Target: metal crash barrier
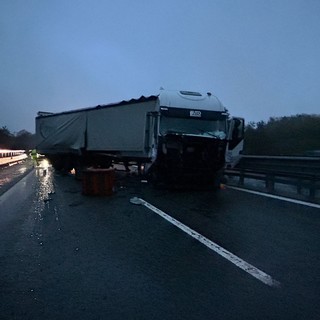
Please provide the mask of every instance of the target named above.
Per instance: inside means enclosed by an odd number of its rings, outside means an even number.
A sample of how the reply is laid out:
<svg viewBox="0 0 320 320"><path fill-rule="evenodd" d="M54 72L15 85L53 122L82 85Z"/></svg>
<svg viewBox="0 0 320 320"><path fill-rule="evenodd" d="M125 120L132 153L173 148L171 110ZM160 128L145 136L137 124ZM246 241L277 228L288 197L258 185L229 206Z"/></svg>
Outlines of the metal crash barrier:
<svg viewBox="0 0 320 320"><path fill-rule="evenodd" d="M275 184L278 183L296 186L298 195L302 193L302 189L307 189L309 194L309 199L314 199L316 195L317 190L320 190L320 157L305 157L273 156L251 156L247 155L242 157L242 158L235 168L227 168L224 173L228 176L239 176L238 185L243 186L245 179L252 179L265 181L265 187L269 192L273 192L275 189Z"/></svg>

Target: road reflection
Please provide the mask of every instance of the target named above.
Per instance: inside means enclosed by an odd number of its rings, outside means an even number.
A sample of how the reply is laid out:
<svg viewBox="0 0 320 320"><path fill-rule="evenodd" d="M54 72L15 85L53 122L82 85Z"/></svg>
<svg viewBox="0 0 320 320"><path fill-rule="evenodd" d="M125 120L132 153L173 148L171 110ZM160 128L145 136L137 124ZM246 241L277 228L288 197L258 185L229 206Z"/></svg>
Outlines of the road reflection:
<svg viewBox="0 0 320 320"><path fill-rule="evenodd" d="M8 177L3 177L1 178L0 176L0 187L4 185L9 182L10 182L10 178Z"/></svg>
<svg viewBox="0 0 320 320"><path fill-rule="evenodd" d="M18 173L23 174L27 171L27 167L23 166L25 167L22 167L18 168Z"/></svg>
<svg viewBox="0 0 320 320"><path fill-rule="evenodd" d="M49 213L52 209L54 213L58 217L58 211L54 203L51 207L52 197L55 192L54 185L54 178L52 166L50 164L46 159L39 160L39 165L35 167L35 174L37 178L36 196L34 198L32 207L32 211L34 214L34 224L32 236L38 243L41 247L44 245L43 240L43 223L45 212ZM55 221L58 221L57 217Z"/></svg>
<svg viewBox="0 0 320 320"><path fill-rule="evenodd" d="M37 193L37 200L38 202L43 204L48 201L50 200L50 195L54 193L54 186L53 181L52 168L48 160L44 159L42 159L36 169L36 175L39 179L39 183L40 183Z"/></svg>
<svg viewBox="0 0 320 320"><path fill-rule="evenodd" d="M30 170L31 170L32 166L31 161L27 160L23 162L15 164L15 165L3 167L0 167L0 194L2 194L6 190L12 186Z"/></svg>

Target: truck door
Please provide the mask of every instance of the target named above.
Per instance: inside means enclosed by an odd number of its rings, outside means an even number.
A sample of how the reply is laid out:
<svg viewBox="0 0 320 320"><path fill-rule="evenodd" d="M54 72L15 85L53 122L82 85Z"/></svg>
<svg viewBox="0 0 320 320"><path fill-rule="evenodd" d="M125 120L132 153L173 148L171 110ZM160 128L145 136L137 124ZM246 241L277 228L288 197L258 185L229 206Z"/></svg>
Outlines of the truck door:
<svg viewBox="0 0 320 320"><path fill-rule="evenodd" d="M244 133L245 122L243 118L231 118L229 121L228 142L228 146L226 152L226 165L229 167L234 167L239 161L240 160L243 149L243 145Z"/></svg>
<svg viewBox="0 0 320 320"><path fill-rule="evenodd" d="M154 149L156 148L158 137L158 120L159 116L158 112L149 112L146 117L146 121L145 140L145 148L146 152L150 153Z"/></svg>

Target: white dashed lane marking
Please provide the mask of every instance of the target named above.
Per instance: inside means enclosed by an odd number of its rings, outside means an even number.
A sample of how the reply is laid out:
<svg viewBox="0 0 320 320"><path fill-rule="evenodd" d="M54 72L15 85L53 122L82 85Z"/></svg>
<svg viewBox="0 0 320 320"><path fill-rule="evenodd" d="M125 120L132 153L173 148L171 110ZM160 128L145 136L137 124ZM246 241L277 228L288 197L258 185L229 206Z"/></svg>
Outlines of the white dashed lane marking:
<svg viewBox="0 0 320 320"><path fill-rule="evenodd" d="M227 186L228 189L232 189L236 190L253 194L262 196L276 199L293 203L302 205L316 208L320 208L320 205L315 203L312 203L295 199L275 195L261 192L247 189L242 188L233 186Z"/></svg>
<svg viewBox="0 0 320 320"><path fill-rule="evenodd" d="M130 200L132 204L142 205L146 207L160 216L186 233L206 246L210 249L218 254L249 274L265 284L269 286L275 287L279 287L280 283L272 278L271 276L260 270L222 247L190 228L154 206L144 200L140 198L135 197Z"/></svg>

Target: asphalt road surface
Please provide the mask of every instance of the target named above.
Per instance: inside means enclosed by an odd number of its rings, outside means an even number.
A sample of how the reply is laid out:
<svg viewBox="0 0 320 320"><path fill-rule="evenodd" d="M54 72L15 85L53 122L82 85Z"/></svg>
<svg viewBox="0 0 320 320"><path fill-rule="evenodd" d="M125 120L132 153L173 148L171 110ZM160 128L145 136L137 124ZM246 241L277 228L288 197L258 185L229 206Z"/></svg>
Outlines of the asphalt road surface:
<svg viewBox="0 0 320 320"><path fill-rule="evenodd" d="M206 190L178 190L156 189L134 176L117 173L116 192L109 197L93 197L81 195L81 183L70 176L59 175L51 168L42 167L33 170L21 180L0 196L0 319L234 319L320 319L320 210L318 206L290 202L249 193L227 187L217 192ZM151 206L133 204L129 201L134 198L142 199ZM190 228L194 238L186 233L186 227ZM169 222L161 214L169 214ZM264 277L272 280L268 283L263 282ZM208 246L201 243L202 238Z"/></svg>
<svg viewBox="0 0 320 320"><path fill-rule="evenodd" d="M33 163L30 158L13 165L4 166L0 166L0 195L7 191L9 189L22 178L27 174L28 174L33 167Z"/></svg>

